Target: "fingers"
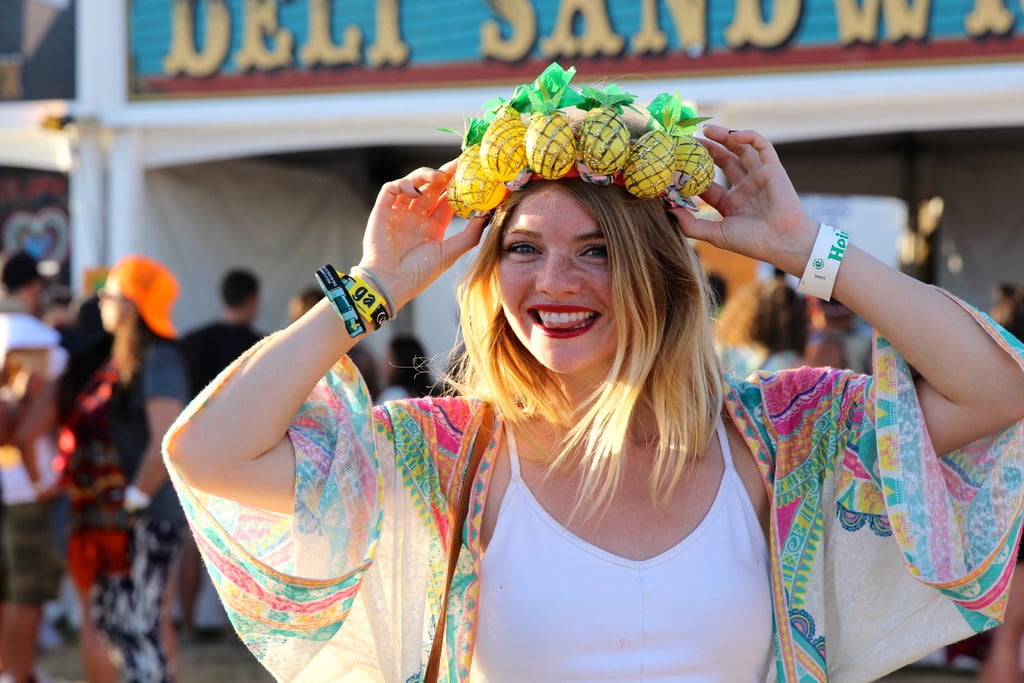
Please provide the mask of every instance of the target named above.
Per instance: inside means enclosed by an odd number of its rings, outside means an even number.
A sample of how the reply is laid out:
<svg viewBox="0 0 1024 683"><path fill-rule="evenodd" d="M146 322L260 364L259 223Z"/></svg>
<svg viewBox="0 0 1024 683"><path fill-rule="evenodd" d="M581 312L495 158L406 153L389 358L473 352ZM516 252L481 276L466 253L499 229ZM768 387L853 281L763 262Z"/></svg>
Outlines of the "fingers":
<svg viewBox="0 0 1024 683"><path fill-rule="evenodd" d="M722 200L727 193L727 189L716 182L713 182L700 196L702 200L717 210L720 210Z"/></svg>
<svg viewBox="0 0 1024 683"><path fill-rule="evenodd" d="M737 155L718 142L710 138L702 141L714 160L715 165L719 167L730 183L735 184L745 176L747 171Z"/></svg>
<svg viewBox="0 0 1024 683"><path fill-rule="evenodd" d="M443 171L425 167L421 167L411 172L404 177L383 184L378 195L378 203L399 208L406 208L414 201L430 195L432 205L436 200L437 195L447 186L448 176Z"/></svg>
<svg viewBox="0 0 1024 683"><path fill-rule="evenodd" d="M731 131L729 138L732 143L745 146L744 156L751 159L755 158L752 152L756 153L756 159L759 165L778 163L779 159L776 150L770 141L764 136L754 130L743 130L739 131Z"/></svg>
<svg viewBox="0 0 1024 683"><path fill-rule="evenodd" d="M773 145L763 135L751 130L730 130L720 126L708 124L702 130L702 134L706 139L706 145L718 165L729 180L735 184L746 174L764 165L779 163L779 159Z"/></svg>
<svg viewBox="0 0 1024 683"><path fill-rule="evenodd" d="M689 209L680 207L675 207L668 210L673 215L682 231L685 236L703 241L712 242L719 229L717 222L699 218Z"/></svg>

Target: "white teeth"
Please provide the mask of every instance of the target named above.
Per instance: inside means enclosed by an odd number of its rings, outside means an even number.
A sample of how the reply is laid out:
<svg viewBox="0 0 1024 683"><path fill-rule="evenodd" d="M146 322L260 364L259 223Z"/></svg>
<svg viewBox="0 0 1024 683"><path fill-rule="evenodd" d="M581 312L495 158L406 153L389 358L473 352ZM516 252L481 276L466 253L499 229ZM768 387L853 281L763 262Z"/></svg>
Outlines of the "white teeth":
<svg viewBox="0 0 1024 683"><path fill-rule="evenodd" d="M597 314L590 312L558 312L538 311L538 315L543 325L548 326L577 326L587 322Z"/></svg>

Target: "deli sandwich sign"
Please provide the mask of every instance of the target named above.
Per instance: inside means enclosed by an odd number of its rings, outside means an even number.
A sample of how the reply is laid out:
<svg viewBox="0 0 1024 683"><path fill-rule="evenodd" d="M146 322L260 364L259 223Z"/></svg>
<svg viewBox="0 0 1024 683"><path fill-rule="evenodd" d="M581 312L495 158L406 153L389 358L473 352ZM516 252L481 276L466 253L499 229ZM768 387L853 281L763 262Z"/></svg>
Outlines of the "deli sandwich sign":
<svg viewBox="0 0 1024 683"><path fill-rule="evenodd" d="M681 76L998 61L1024 61L1024 2L1001 0L599 0L147 0L130 2L129 33L132 73L130 92L134 98L204 97L279 92L453 86L529 80L553 59L574 64L583 72L612 78Z"/></svg>

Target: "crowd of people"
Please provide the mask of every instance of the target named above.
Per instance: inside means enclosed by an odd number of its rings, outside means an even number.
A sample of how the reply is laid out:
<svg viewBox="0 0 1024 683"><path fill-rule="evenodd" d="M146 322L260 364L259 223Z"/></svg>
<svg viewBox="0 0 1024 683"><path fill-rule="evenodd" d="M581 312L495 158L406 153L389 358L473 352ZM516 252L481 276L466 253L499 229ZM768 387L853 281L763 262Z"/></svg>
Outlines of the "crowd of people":
<svg viewBox="0 0 1024 683"><path fill-rule="evenodd" d="M869 257L842 232L807 217L771 144L757 133L707 125L699 144L728 181L693 189L722 216L714 222L690 213L674 184L651 194L628 181L596 182L592 173L531 175L484 209L466 211L452 187L480 179L459 177L456 164L416 170L381 187L365 230L363 259L345 275L327 265L315 273L321 286L295 294L287 328L268 335L254 327L261 282L244 268L223 275L219 318L182 334L173 321L179 281L158 259L132 254L113 263L100 290L77 306L72 319L44 309L45 281L30 254L7 255L0 304L3 607L0 611L0 683L40 683L34 659L44 604L56 598L65 573L78 594L80 656L89 683L170 683L177 680L177 637L193 638L202 555L238 636L279 680L333 681L349 670L387 681L634 680L645 675L739 681L822 681L840 670L846 680L873 680L932 650L996 626L985 674L997 680L1019 665L1024 609L1009 584L1024 498L1024 350L1020 338L1024 307L1018 290L1002 286L990 317ZM460 348L440 377L418 338L396 333L378 364L360 338L385 323L461 256L478 249L459 294ZM704 271L688 238L700 239L774 266L772 276L734 292ZM830 253L843 263L813 284L810 268ZM456 211L469 217L462 231L446 232Z"/></svg>
<svg viewBox="0 0 1024 683"><path fill-rule="evenodd" d="M46 603L59 599L65 576L77 594L78 647L85 676L90 683L176 681L178 638L188 642L196 638L195 613L204 571L195 538L186 530L184 514L167 476L160 454L160 439L187 402L233 360L265 336L253 326L260 308L260 280L246 268L232 268L221 278L219 318L181 333L172 320L179 284L173 273L156 259L135 255L123 258L110 269L101 288L69 306L47 304L47 282L35 257L23 250L4 257L0 301L0 356L4 357L0 401L0 483L2 531L0 630L0 683L38 683L43 679L35 664ZM360 357L366 382L380 398L430 394L434 389L427 355L415 336L396 335L381 366L367 348ZM298 318L324 295L318 287L297 293L289 305L289 317Z"/></svg>

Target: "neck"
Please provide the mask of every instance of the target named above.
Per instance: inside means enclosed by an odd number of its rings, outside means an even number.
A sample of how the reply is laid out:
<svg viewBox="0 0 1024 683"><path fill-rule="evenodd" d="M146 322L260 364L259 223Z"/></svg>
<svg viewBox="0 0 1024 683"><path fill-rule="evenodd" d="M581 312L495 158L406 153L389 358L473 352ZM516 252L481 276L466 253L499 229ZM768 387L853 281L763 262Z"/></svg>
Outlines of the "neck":
<svg viewBox="0 0 1024 683"><path fill-rule="evenodd" d="M228 324L235 325L245 325L251 323L252 316L248 310L243 308L234 308L236 309L226 308L222 314L222 321Z"/></svg>

